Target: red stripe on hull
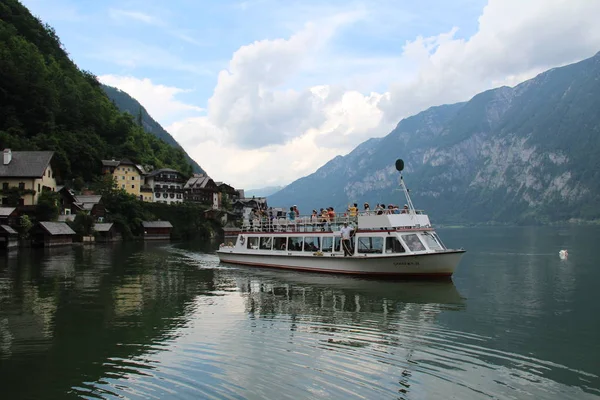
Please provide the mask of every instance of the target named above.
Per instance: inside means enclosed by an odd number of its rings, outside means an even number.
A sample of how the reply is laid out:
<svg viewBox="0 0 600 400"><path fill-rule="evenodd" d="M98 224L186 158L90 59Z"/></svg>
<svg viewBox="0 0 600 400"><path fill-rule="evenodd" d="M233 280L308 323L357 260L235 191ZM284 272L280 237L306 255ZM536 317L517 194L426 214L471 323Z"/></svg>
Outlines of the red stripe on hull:
<svg viewBox="0 0 600 400"><path fill-rule="evenodd" d="M235 261L221 260L221 262L232 264L252 266L268 268L304 271L335 274L355 275L366 276L391 276L396 277L419 278L451 278L452 273L439 272L433 273L399 273L377 272L347 271L325 269L313 268L297 267L268 264L243 261Z"/></svg>

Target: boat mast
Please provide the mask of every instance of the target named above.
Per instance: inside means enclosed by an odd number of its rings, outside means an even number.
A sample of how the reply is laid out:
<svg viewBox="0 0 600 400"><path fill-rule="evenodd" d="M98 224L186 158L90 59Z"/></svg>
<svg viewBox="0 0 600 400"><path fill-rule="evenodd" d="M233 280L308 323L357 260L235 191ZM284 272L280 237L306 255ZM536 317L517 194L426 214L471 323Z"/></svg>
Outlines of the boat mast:
<svg viewBox="0 0 600 400"><path fill-rule="evenodd" d="M405 195L408 207L409 207L409 214L414 215L416 212L413 204L409 194L409 191L406 186L403 179L402 172L404 168L404 162L402 159L398 159L395 165L400 174L399 182L402 189Z"/></svg>

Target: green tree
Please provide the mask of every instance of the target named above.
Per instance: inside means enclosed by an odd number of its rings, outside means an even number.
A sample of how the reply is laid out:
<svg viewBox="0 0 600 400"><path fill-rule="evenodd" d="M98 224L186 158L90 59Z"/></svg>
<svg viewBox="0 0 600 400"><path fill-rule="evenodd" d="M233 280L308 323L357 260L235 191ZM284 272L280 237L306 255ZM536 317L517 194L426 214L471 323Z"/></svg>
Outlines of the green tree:
<svg viewBox="0 0 600 400"><path fill-rule="evenodd" d="M25 239L29 237L29 233L33 226L33 224L28 215L22 215L19 219L19 223L18 230L19 234L22 239Z"/></svg>
<svg viewBox="0 0 600 400"><path fill-rule="evenodd" d="M38 221L55 221L58 217L60 210L60 196L57 192L47 191L42 191L38 199L36 210L36 217Z"/></svg>
<svg viewBox="0 0 600 400"><path fill-rule="evenodd" d="M93 230L94 220L94 216L84 212L80 212L75 216L74 220L69 222L69 225L75 232L79 237L92 235Z"/></svg>
<svg viewBox="0 0 600 400"><path fill-rule="evenodd" d="M118 187L116 182L114 178L111 174L107 174L95 177L91 185L91 189L96 193L105 197L112 195L118 191Z"/></svg>

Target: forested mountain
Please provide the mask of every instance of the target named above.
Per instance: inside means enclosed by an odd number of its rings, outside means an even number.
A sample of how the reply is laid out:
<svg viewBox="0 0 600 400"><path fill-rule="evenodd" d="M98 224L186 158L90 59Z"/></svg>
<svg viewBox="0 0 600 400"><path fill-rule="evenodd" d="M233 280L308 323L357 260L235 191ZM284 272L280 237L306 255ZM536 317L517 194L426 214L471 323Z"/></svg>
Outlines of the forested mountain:
<svg viewBox="0 0 600 400"><path fill-rule="evenodd" d="M402 196L397 190L398 174L394 168L394 160L402 157L406 163L405 178L416 206L427 210L435 222L456 223L543 223L576 220L600 220L600 53L592 58L567 66L550 70L513 88L503 87L478 94L468 102L431 108L417 115L404 119L387 137L366 141L346 156L335 158L314 173L292 183L269 198L269 206L297 204L303 211L318 207L332 206L345 210L349 202L404 203Z"/></svg>
<svg viewBox="0 0 600 400"><path fill-rule="evenodd" d="M142 129L130 114L119 111L105 94L93 73L80 70L69 58L53 28L37 19L18 0L1 0L0 5L0 146L20 150L53 150L59 174L64 180L79 177L89 181L101 171L101 158L129 158L135 162L153 165L158 168L170 167L191 175L192 168L181 149L173 147Z"/></svg>
<svg viewBox="0 0 600 400"><path fill-rule="evenodd" d="M135 99L127 93L112 86L101 84L103 90L120 111L127 112L133 116L136 122L142 126L146 132L150 133L172 146L183 150L188 161L192 165L194 173L204 173L204 170L192 159L172 136L156 121L152 118L144 107Z"/></svg>

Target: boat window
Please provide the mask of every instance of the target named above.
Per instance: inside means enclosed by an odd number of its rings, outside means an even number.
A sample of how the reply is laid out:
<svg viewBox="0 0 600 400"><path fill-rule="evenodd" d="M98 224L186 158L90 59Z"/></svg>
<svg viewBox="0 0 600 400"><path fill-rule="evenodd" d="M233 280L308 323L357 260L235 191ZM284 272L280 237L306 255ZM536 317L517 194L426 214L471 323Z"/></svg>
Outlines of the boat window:
<svg viewBox="0 0 600 400"><path fill-rule="evenodd" d="M432 250L438 251L439 250L444 250L441 246L433 236L426 232L421 236L421 237L427 246Z"/></svg>
<svg viewBox="0 0 600 400"><path fill-rule="evenodd" d="M259 239L258 237L248 237L247 240L247 248L250 249L258 249Z"/></svg>
<svg viewBox="0 0 600 400"><path fill-rule="evenodd" d="M262 250L271 250L272 240L274 238L270 237L261 237L260 239L260 243L259 248Z"/></svg>
<svg viewBox="0 0 600 400"><path fill-rule="evenodd" d="M302 237L289 237L288 240L288 251L302 251L302 247L303 239Z"/></svg>
<svg viewBox="0 0 600 400"><path fill-rule="evenodd" d="M430 234L432 234L432 235L444 250L446 249L446 247L440 239L438 235L434 232Z"/></svg>
<svg viewBox="0 0 600 400"><path fill-rule="evenodd" d="M322 251L325 252L332 252L333 244L333 237L323 237L322 240Z"/></svg>
<svg viewBox="0 0 600 400"><path fill-rule="evenodd" d="M336 238L335 236L335 244L334 249L336 252L340 252L341 250L341 237L337 236Z"/></svg>
<svg viewBox="0 0 600 400"><path fill-rule="evenodd" d="M402 238L410 250L414 252L419 251L424 251L425 249L424 245L416 234L404 234L406 235L402 235Z"/></svg>
<svg viewBox="0 0 600 400"><path fill-rule="evenodd" d="M405 249L396 236L388 236L387 238L386 236L386 241L385 252L388 253L404 253Z"/></svg>
<svg viewBox="0 0 600 400"><path fill-rule="evenodd" d="M287 241L287 237L275 237L274 240L273 249L276 250L286 250L287 246L286 245Z"/></svg>
<svg viewBox="0 0 600 400"><path fill-rule="evenodd" d="M318 237L305 237L304 240L304 251L309 252L314 252L319 251L320 247L320 242Z"/></svg>
<svg viewBox="0 0 600 400"><path fill-rule="evenodd" d="M357 241L357 249L358 253L364 254L383 253L383 244L384 242L382 237L359 237Z"/></svg>

